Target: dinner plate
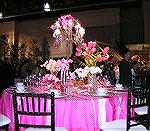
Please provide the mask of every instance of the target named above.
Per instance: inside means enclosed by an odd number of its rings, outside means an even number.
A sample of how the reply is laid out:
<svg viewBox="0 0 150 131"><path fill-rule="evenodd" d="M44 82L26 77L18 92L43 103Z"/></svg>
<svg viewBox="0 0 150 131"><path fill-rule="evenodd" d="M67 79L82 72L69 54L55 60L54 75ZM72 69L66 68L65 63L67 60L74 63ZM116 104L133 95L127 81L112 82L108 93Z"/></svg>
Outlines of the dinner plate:
<svg viewBox="0 0 150 131"><path fill-rule="evenodd" d="M24 93L28 91L25 89L23 90L16 90L17 93Z"/></svg>
<svg viewBox="0 0 150 131"><path fill-rule="evenodd" d="M60 93L62 94L55 96L55 98L63 98L68 96L68 95L64 93Z"/></svg>
<svg viewBox="0 0 150 131"><path fill-rule="evenodd" d="M101 97L108 97L112 95L109 93L100 93L102 94L95 93L91 93L92 96Z"/></svg>
<svg viewBox="0 0 150 131"><path fill-rule="evenodd" d="M124 90L124 88L115 88L115 90Z"/></svg>
<svg viewBox="0 0 150 131"><path fill-rule="evenodd" d="M123 88L115 88L112 90L119 91L127 91L129 89Z"/></svg>

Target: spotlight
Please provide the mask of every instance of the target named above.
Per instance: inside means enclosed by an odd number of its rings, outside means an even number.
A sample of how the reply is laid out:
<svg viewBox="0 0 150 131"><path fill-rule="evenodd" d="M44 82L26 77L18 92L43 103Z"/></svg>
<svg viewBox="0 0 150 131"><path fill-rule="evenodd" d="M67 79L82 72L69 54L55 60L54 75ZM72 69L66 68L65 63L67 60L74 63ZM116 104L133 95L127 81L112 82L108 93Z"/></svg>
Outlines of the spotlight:
<svg viewBox="0 0 150 131"><path fill-rule="evenodd" d="M50 7L49 3L45 3L44 6L44 11L50 11Z"/></svg>
<svg viewBox="0 0 150 131"><path fill-rule="evenodd" d="M1 11L0 13L0 19L4 18L3 17L3 13Z"/></svg>

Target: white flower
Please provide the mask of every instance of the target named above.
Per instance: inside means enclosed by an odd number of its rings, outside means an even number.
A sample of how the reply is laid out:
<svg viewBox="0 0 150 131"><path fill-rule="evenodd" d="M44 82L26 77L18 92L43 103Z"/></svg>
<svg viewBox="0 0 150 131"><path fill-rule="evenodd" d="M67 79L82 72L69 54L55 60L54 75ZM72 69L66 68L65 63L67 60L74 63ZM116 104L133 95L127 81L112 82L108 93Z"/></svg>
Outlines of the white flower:
<svg viewBox="0 0 150 131"><path fill-rule="evenodd" d="M75 29L77 29L81 28L81 26L78 22L75 26Z"/></svg>
<svg viewBox="0 0 150 131"><path fill-rule="evenodd" d="M76 77L74 72L70 73L72 72L69 72L70 78L70 79L75 80Z"/></svg>
<svg viewBox="0 0 150 131"><path fill-rule="evenodd" d="M81 37L83 37L85 33L85 29L82 27L80 28L79 29L79 33Z"/></svg>
<svg viewBox="0 0 150 131"><path fill-rule="evenodd" d="M90 67L90 73L93 74L102 73L102 70L98 67Z"/></svg>
<svg viewBox="0 0 150 131"><path fill-rule="evenodd" d="M90 71L90 69L87 65L84 69L84 71L87 75Z"/></svg>
<svg viewBox="0 0 150 131"><path fill-rule="evenodd" d="M68 22L69 27L71 27L71 29L74 25L72 20L71 18Z"/></svg>
<svg viewBox="0 0 150 131"><path fill-rule="evenodd" d="M56 78L55 81L56 84L59 80L59 78Z"/></svg>
<svg viewBox="0 0 150 131"><path fill-rule="evenodd" d="M81 68L77 69L75 71L78 75L79 78L83 78L82 73L83 75L83 69Z"/></svg>
<svg viewBox="0 0 150 131"><path fill-rule="evenodd" d="M45 67L48 71L55 72L59 71L60 69L58 64L55 60L51 59L48 61L47 61L42 65L41 66L41 67Z"/></svg>
<svg viewBox="0 0 150 131"><path fill-rule="evenodd" d="M59 35L61 34L61 31L57 28L54 32L54 34Z"/></svg>
<svg viewBox="0 0 150 131"><path fill-rule="evenodd" d="M61 26L57 20L56 23L55 23L57 27L61 27Z"/></svg>

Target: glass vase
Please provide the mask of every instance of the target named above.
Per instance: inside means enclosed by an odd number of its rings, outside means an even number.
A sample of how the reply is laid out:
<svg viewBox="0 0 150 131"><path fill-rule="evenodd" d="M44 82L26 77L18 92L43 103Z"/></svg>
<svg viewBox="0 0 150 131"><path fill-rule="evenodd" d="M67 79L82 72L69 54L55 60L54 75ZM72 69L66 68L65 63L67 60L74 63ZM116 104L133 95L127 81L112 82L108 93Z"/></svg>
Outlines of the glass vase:
<svg viewBox="0 0 150 131"><path fill-rule="evenodd" d="M89 73L88 76L88 84L90 84L90 85L94 90L96 87L96 74L93 74Z"/></svg>
<svg viewBox="0 0 150 131"><path fill-rule="evenodd" d="M68 71L66 69L65 71L61 71L61 79L64 90L64 92L67 92L67 77Z"/></svg>

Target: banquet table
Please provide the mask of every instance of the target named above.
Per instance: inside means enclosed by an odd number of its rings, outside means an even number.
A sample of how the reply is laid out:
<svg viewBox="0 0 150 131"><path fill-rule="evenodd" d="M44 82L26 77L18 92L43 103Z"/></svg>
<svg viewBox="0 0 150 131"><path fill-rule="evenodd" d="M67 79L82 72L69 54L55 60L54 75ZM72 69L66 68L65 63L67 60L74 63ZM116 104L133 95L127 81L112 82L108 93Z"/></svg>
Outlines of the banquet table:
<svg viewBox="0 0 150 131"><path fill-rule="evenodd" d="M75 92L69 93L63 97L55 98L55 123L56 127L64 127L68 129L68 131L98 131L101 124L105 123L106 122L118 119L126 119L127 113L127 91L115 90L110 90L110 95L103 96L95 95L87 93L77 93ZM5 115L12 120L9 126L10 131L16 130L14 128L14 113L12 97L12 88L8 88L4 90L2 95L0 99L0 113L1 113ZM44 120L45 124L49 122L48 119L43 118L42 119L38 119L34 118L34 123L38 123ZM33 120L24 117L21 121L30 122L28 121L33 121Z"/></svg>

